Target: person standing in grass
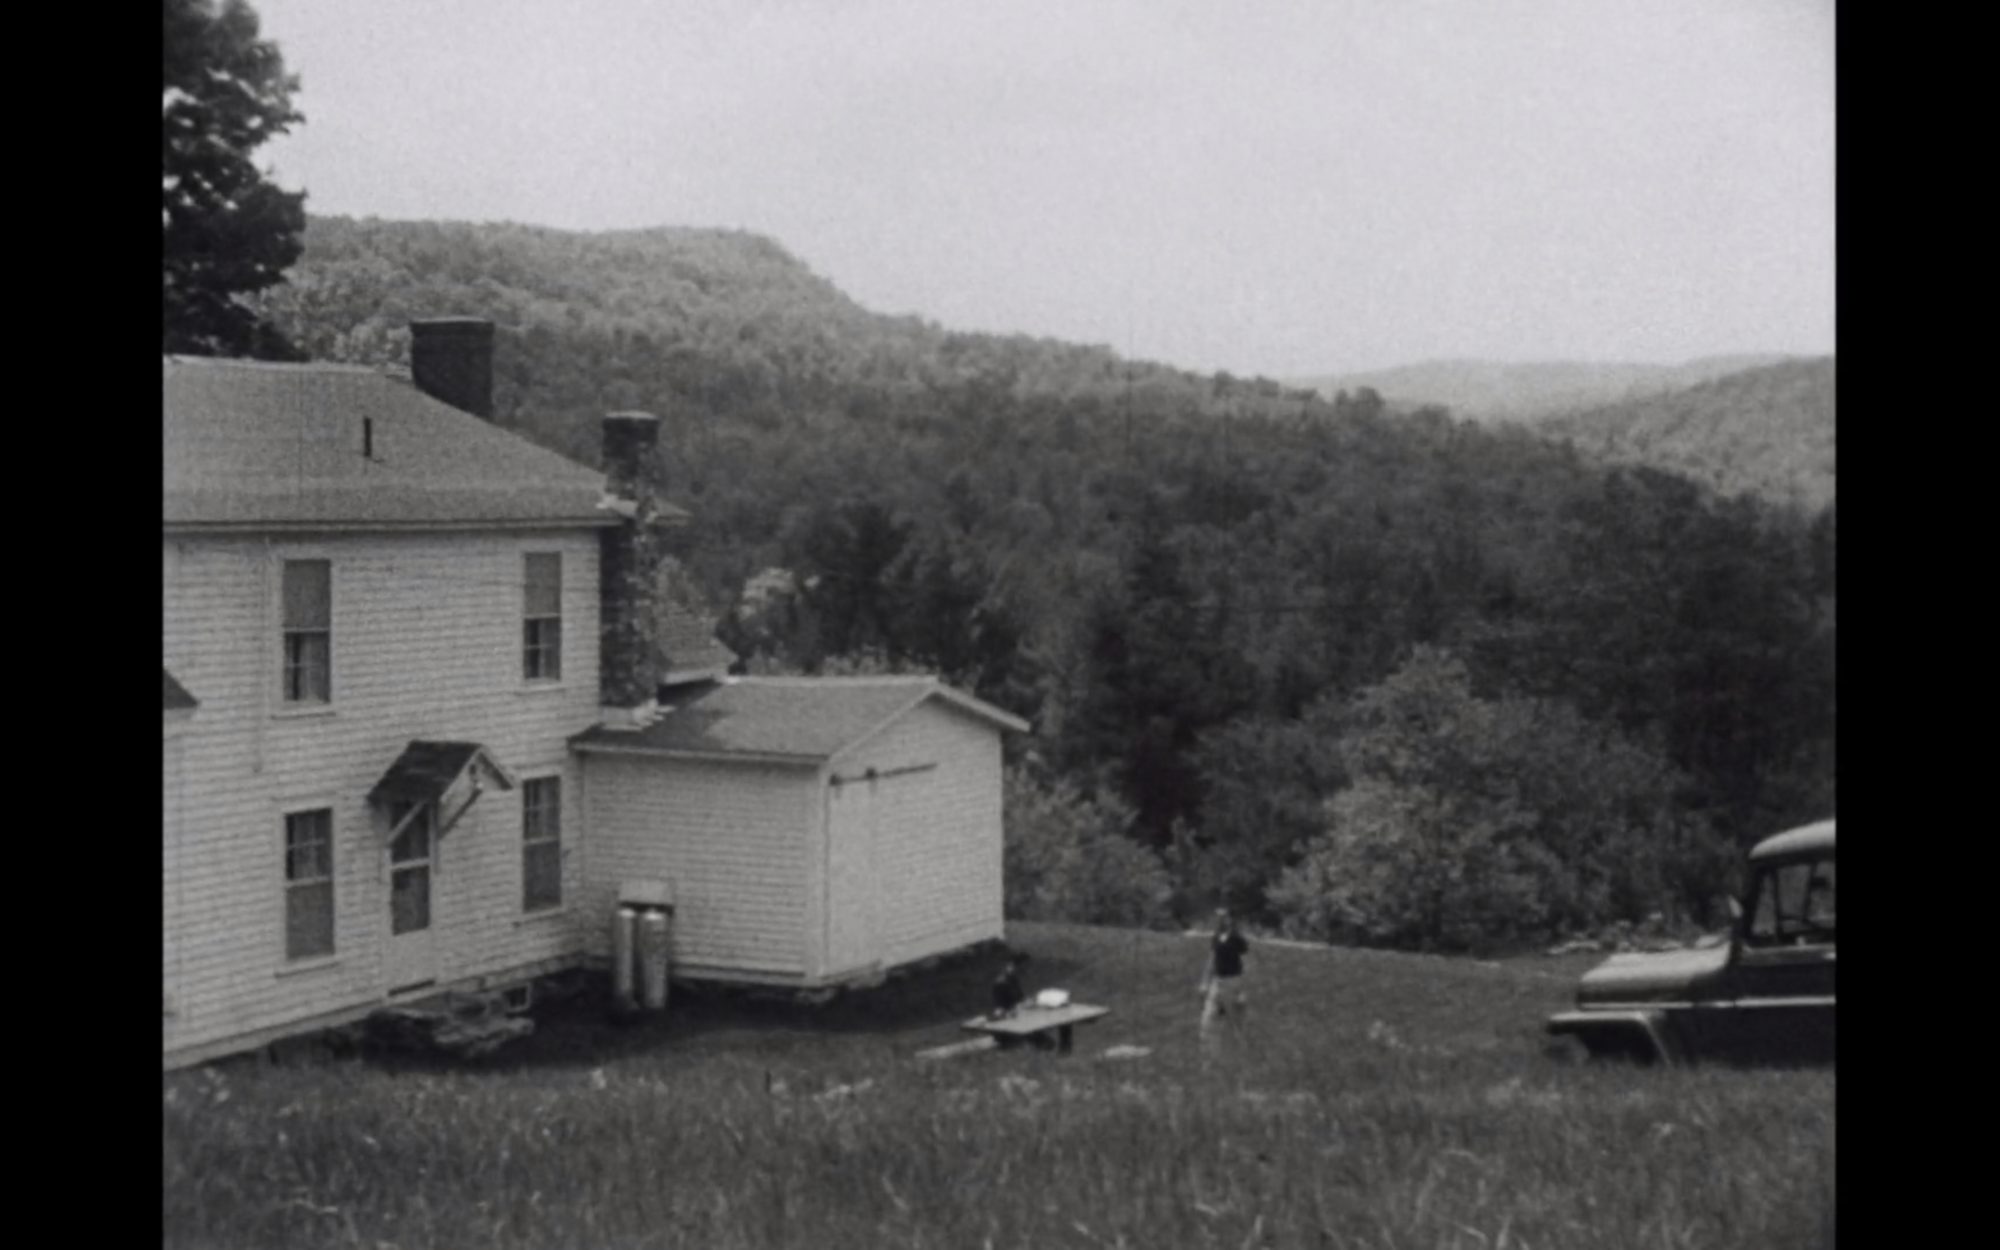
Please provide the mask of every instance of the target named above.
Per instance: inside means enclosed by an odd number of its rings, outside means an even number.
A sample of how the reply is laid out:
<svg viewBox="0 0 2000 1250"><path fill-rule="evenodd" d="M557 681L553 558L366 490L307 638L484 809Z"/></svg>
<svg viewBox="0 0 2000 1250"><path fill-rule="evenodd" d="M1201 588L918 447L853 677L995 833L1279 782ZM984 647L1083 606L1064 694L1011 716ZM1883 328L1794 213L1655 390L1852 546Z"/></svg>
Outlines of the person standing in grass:
<svg viewBox="0 0 2000 1250"><path fill-rule="evenodd" d="M1217 911L1215 930L1210 939L1207 967L1201 984L1203 1007L1200 1024L1204 1038L1209 1036L1214 1023L1219 1017L1229 1020L1231 1028L1242 1029L1247 1009L1247 997L1243 989L1244 957L1248 951L1248 942L1237 928L1234 918L1225 908Z"/></svg>

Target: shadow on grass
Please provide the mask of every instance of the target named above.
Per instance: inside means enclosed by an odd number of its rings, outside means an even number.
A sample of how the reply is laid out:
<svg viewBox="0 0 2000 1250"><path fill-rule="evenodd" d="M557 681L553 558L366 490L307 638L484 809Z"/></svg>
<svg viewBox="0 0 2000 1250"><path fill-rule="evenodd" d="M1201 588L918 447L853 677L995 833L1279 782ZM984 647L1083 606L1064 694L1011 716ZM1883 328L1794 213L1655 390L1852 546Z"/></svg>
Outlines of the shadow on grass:
<svg viewBox="0 0 2000 1250"><path fill-rule="evenodd" d="M829 1002L815 1005L753 990L687 985L674 985L666 1011L616 1019L605 978L592 978L576 996L533 1008L534 1032L488 1056L472 1059L371 1050L365 1057L369 1065L393 1071L520 1073L546 1069L589 1068L636 1058L670 1059L677 1053L711 1055L721 1050L750 1059L778 1063L837 1043L845 1050L912 1056L917 1050L960 1039L959 1024L990 1007L991 987L1007 958L1004 950L982 950L871 988L846 990ZM1073 977L1082 965L1076 961L1032 952L1025 980L1029 991Z"/></svg>

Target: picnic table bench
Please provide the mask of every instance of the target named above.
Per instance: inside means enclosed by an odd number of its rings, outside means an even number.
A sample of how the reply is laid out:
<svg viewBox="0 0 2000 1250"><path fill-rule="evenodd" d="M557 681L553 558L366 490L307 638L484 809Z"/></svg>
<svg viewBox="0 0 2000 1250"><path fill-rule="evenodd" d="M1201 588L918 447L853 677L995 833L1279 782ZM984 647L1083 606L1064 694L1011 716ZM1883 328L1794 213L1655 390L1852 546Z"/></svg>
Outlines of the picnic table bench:
<svg viewBox="0 0 2000 1250"><path fill-rule="evenodd" d="M1050 1008L1025 1004L1011 1014L997 1018L990 1015L975 1017L961 1025L965 1030L990 1036L1003 1047L1025 1041L1030 1041L1045 1048L1051 1043L1063 1054L1072 1050L1072 1030L1075 1025L1089 1023L1109 1014L1109 1008L1084 1004L1071 1004Z"/></svg>

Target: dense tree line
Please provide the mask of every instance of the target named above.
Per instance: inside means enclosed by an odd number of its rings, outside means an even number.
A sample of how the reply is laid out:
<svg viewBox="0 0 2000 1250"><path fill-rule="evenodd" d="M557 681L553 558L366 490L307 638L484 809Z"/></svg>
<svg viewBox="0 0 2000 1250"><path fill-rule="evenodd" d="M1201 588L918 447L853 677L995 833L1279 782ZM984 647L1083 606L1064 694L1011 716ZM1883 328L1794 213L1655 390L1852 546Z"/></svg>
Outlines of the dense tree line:
<svg viewBox="0 0 2000 1250"><path fill-rule="evenodd" d="M1706 920L1739 845L1833 809L1833 517L1710 490L1653 468L1604 469L1524 429L1475 427L1437 409L1395 413L1369 391L1328 401L1266 380L1196 375L1121 359L1105 348L956 332L863 311L765 240L725 231L655 231L585 236L527 228L313 220L304 262L258 308L319 358L398 363L412 317L478 314L498 323L497 418L547 446L593 463L600 416L634 407L663 415L659 473L694 521L673 537L679 577L720 616L723 638L758 664L814 673L868 664L929 669L1033 720L1037 734L1014 746L1009 839L1016 909L1130 922L1225 899L1271 922L1330 937L1444 949L1518 940L1665 910Z"/></svg>

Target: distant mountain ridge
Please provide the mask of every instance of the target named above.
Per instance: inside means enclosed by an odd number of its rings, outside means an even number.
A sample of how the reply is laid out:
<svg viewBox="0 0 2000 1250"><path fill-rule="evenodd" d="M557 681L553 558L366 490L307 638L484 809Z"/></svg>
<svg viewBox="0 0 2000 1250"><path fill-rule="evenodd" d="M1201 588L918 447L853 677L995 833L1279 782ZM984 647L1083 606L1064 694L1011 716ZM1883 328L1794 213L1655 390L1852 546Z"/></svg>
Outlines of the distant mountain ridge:
<svg viewBox="0 0 2000 1250"><path fill-rule="evenodd" d="M1377 371L1290 379L1288 385L1313 389L1330 398L1342 390L1354 393L1369 387L1396 408L1441 404L1458 417L1486 422L1503 420L1528 421L1685 388L1736 372L1798 358L1781 354L1741 354L1698 358L1675 365L1567 361L1512 363L1463 359L1424 362Z"/></svg>
<svg viewBox="0 0 2000 1250"><path fill-rule="evenodd" d="M862 307L769 238L744 231L674 227L589 234L507 223L413 222L310 217L304 254L283 285L263 294L258 308L287 338L314 359L388 365L406 361L410 321L463 314L491 319L499 330L494 396L496 421L580 462L594 463L603 411L672 410L678 429L766 437L882 421L909 435L934 430L955 410L997 412L1009 403L1061 407L1070 422L1111 421L1130 445L1133 413L1178 414L1204 421L1390 418L1431 403L1490 426L1525 425L1531 435L1569 439L1597 459L1658 464L1718 485L1808 503L1832 496L1831 360L1824 385L1787 375L1705 391L1700 388L1760 368L1784 370L1801 357L1715 356L1674 365L1445 361L1317 380L1330 399L1345 388L1354 402L1345 414L1306 389L1266 379L1198 374L1119 356L1107 346L953 331L916 317L885 316ZM799 439L787 435L779 450L793 455ZM1372 388L1380 405L1355 393Z"/></svg>
<svg viewBox="0 0 2000 1250"><path fill-rule="evenodd" d="M258 312L309 359L385 365L406 361L411 320L465 315L494 321L499 332L494 397L496 419L585 464L594 462L601 411L671 403L692 420L750 416L767 428L809 414L822 421L854 409L905 412L942 390L967 387L1069 400L1090 396L1101 406L1173 398L1180 406L1216 414L1296 412L1314 396L1267 379L1200 375L1161 363L1122 358L1108 347L1033 337L952 331L920 317L883 315L864 308L769 237L741 230L671 227L590 233L516 224L308 217L304 254L282 283L251 301Z"/></svg>
<svg viewBox="0 0 2000 1250"><path fill-rule="evenodd" d="M1536 421L1532 429L1544 437L1569 439L1582 451L1613 462L1646 464L1679 472L1727 493L1749 492L1816 510L1834 502L1836 455L1836 362L1830 357L1786 359L1771 365L1733 372L1683 389Z"/></svg>

